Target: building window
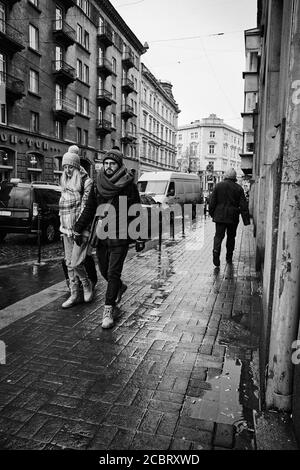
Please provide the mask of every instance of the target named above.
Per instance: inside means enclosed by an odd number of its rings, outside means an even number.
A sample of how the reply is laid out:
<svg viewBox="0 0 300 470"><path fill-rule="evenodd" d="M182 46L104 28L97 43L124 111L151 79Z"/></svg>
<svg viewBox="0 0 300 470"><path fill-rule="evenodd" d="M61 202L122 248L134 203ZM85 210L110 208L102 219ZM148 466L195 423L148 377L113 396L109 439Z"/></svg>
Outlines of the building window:
<svg viewBox="0 0 300 470"><path fill-rule="evenodd" d="M77 126L76 133L76 139L78 144L82 144L82 129L78 127Z"/></svg>
<svg viewBox="0 0 300 470"><path fill-rule="evenodd" d="M82 96L80 95L76 95L76 111L77 113L81 113L82 111Z"/></svg>
<svg viewBox="0 0 300 470"><path fill-rule="evenodd" d="M112 97L116 102L116 88L113 84L112 87Z"/></svg>
<svg viewBox="0 0 300 470"><path fill-rule="evenodd" d="M0 123L2 124L6 124L7 120L6 122L6 104L1 104L0 107Z"/></svg>
<svg viewBox="0 0 300 470"><path fill-rule="evenodd" d="M63 139L63 125L61 121L55 121L55 137L58 139Z"/></svg>
<svg viewBox="0 0 300 470"><path fill-rule="evenodd" d="M77 42L81 44L82 44L83 35L81 34L83 33L82 26L79 24L77 24Z"/></svg>
<svg viewBox="0 0 300 470"><path fill-rule="evenodd" d="M39 32L38 28L37 28L31 24L29 24L29 47L37 51L38 51L39 47Z"/></svg>
<svg viewBox="0 0 300 470"><path fill-rule="evenodd" d="M215 154L215 145L213 144L209 144L209 154Z"/></svg>
<svg viewBox="0 0 300 470"><path fill-rule="evenodd" d="M89 50L89 33L86 31L84 31L84 42L83 44L86 49Z"/></svg>
<svg viewBox="0 0 300 470"><path fill-rule="evenodd" d="M32 69L30 69L29 74L29 91L33 93L38 94L39 92L39 73Z"/></svg>
<svg viewBox="0 0 300 470"><path fill-rule="evenodd" d="M30 131L33 132L39 132L39 114L35 112L31 112L30 115Z"/></svg>
<svg viewBox="0 0 300 470"><path fill-rule="evenodd" d="M112 69L114 73L116 73L117 67L117 62L115 57L112 57Z"/></svg>
<svg viewBox="0 0 300 470"><path fill-rule="evenodd" d="M117 114L113 113L111 115L111 124L113 128L116 128L116 115Z"/></svg>
<svg viewBox="0 0 300 470"><path fill-rule="evenodd" d="M89 116L89 100L87 98L83 98L83 113L85 116Z"/></svg>
<svg viewBox="0 0 300 470"><path fill-rule="evenodd" d="M215 131L210 131L210 138L215 138Z"/></svg>
<svg viewBox="0 0 300 470"><path fill-rule="evenodd" d="M83 76L83 81L87 84L89 84L89 66L85 64L84 63Z"/></svg>
<svg viewBox="0 0 300 470"><path fill-rule="evenodd" d="M88 146L89 135L88 134L88 130L84 130L83 135L83 144L84 146Z"/></svg>
<svg viewBox="0 0 300 470"><path fill-rule="evenodd" d="M77 64L76 62L77 68L76 66L77 74L77 78L81 80L82 80L82 61L79 59L77 59Z"/></svg>
<svg viewBox="0 0 300 470"><path fill-rule="evenodd" d="M178 140L181 141L182 139L182 134L179 134L178 136Z"/></svg>
<svg viewBox="0 0 300 470"><path fill-rule="evenodd" d="M90 4L89 0L82 0L82 8L85 14L88 16L90 15Z"/></svg>

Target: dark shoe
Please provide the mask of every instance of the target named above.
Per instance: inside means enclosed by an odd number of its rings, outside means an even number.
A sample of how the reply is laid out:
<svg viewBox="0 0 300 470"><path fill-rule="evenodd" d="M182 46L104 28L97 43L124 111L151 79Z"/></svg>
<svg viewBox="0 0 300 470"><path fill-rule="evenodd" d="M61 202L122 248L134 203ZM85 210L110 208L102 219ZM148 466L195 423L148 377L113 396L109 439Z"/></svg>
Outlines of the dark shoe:
<svg viewBox="0 0 300 470"><path fill-rule="evenodd" d="M215 251L213 251L213 264L217 267L221 266L220 265L220 262L219 253Z"/></svg>
<svg viewBox="0 0 300 470"><path fill-rule="evenodd" d="M118 292L117 298L116 299L116 303L119 303L120 302L123 295L127 289L127 285L123 283L122 283L120 288Z"/></svg>

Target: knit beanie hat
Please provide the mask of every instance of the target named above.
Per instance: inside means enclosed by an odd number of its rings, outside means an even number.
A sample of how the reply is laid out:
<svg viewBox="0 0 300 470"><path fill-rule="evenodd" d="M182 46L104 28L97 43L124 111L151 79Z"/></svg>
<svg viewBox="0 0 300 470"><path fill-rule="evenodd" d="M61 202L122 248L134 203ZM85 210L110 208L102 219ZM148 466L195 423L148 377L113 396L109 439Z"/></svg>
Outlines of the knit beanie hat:
<svg viewBox="0 0 300 470"><path fill-rule="evenodd" d="M79 150L78 146L74 145L73 145L69 147L68 150L63 156L62 162L62 166L67 165L71 165L79 170L80 170L80 163Z"/></svg>
<svg viewBox="0 0 300 470"><path fill-rule="evenodd" d="M106 159L111 159L115 161L119 166L120 168L123 164L123 155L121 151L116 149L112 149L112 150L106 152L106 153L103 159L103 164Z"/></svg>
<svg viewBox="0 0 300 470"><path fill-rule="evenodd" d="M230 179L235 181L237 179L237 175L235 169L233 168L228 169L225 173L224 178L225 179Z"/></svg>

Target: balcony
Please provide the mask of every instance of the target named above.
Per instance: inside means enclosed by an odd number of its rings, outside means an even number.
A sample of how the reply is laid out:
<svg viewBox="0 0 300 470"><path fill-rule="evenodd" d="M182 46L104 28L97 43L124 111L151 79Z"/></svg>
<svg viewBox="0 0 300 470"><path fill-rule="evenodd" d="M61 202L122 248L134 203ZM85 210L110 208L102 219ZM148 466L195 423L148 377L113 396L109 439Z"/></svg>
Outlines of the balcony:
<svg viewBox="0 0 300 470"><path fill-rule="evenodd" d="M112 127L111 122L103 118L96 121L96 132L101 135L104 136L112 132Z"/></svg>
<svg viewBox="0 0 300 470"><path fill-rule="evenodd" d="M59 4L60 2L65 8L67 10L72 7L76 5L76 0L59 0Z"/></svg>
<svg viewBox="0 0 300 470"><path fill-rule="evenodd" d="M66 99L58 99L55 101L54 108L54 113L55 117L57 120L66 121L73 118L75 115L75 107L74 103Z"/></svg>
<svg viewBox="0 0 300 470"><path fill-rule="evenodd" d="M97 67L98 73L99 73L105 77L110 76L113 72L112 66L112 62L105 58L99 58L97 61Z"/></svg>
<svg viewBox="0 0 300 470"><path fill-rule="evenodd" d="M52 69L53 73L57 80L65 85L69 84L75 80L76 74L75 68L69 65L65 62L61 60L57 60L52 62Z"/></svg>
<svg viewBox="0 0 300 470"><path fill-rule="evenodd" d="M97 34L98 40L101 44L107 47L113 45L113 32L110 26L106 25L103 25L99 26Z"/></svg>
<svg viewBox="0 0 300 470"><path fill-rule="evenodd" d="M112 93L104 89L98 89L97 94L97 104L101 106L101 107L105 107L111 105L114 101L112 97Z"/></svg>
<svg viewBox="0 0 300 470"><path fill-rule="evenodd" d="M137 138L135 133L133 132L123 132L122 135L121 140L124 144L129 143L131 143L135 142Z"/></svg>
<svg viewBox="0 0 300 470"><path fill-rule="evenodd" d="M24 42L22 33L8 24L7 22L0 18L0 39L1 49L11 55L24 49L23 42Z"/></svg>
<svg viewBox="0 0 300 470"><path fill-rule="evenodd" d="M54 20L52 24L53 24L53 33L56 40L61 43L66 47L67 47L75 43L76 37L76 33L75 31L66 21L62 20Z"/></svg>
<svg viewBox="0 0 300 470"><path fill-rule="evenodd" d="M133 52L129 51L125 51L123 54L122 59L123 66L127 68L127 69L131 68L135 66L135 58Z"/></svg>
<svg viewBox="0 0 300 470"><path fill-rule="evenodd" d="M122 92L127 93L135 92L134 84L133 81L127 78L122 80Z"/></svg>
<svg viewBox="0 0 300 470"><path fill-rule="evenodd" d="M252 175L253 169L253 157L252 155L248 155L240 154L241 158L241 169L245 175Z"/></svg>
<svg viewBox="0 0 300 470"><path fill-rule="evenodd" d="M15 77L5 73L1 72L0 73L0 84L5 82L6 88L6 93L8 100L13 101L20 99L24 96L25 96L25 88L24 81L21 80Z"/></svg>
<svg viewBox="0 0 300 470"><path fill-rule="evenodd" d="M122 106L121 113L122 118L126 120L136 115L132 106L126 104Z"/></svg>
<svg viewBox="0 0 300 470"><path fill-rule="evenodd" d="M20 1L21 0L4 0L4 4L5 2L8 6L9 7L11 8L14 4Z"/></svg>

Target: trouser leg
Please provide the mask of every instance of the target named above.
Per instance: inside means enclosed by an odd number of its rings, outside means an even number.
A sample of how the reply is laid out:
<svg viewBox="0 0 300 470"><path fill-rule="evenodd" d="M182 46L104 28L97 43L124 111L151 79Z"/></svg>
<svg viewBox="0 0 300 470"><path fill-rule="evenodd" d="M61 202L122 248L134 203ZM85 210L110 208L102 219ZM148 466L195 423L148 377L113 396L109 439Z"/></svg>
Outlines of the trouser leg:
<svg viewBox="0 0 300 470"><path fill-rule="evenodd" d="M123 267L128 251L128 245L123 246L113 247L109 250L109 262L108 266L107 279L108 283L107 287L105 304L115 306L116 300L121 284L121 276Z"/></svg>
<svg viewBox="0 0 300 470"><path fill-rule="evenodd" d="M216 229L214 239L213 247L213 251L219 255L220 255L222 242L224 238L226 230L226 224L220 223L216 223Z"/></svg>
<svg viewBox="0 0 300 470"><path fill-rule="evenodd" d="M227 227L227 235L226 246L227 252L226 254L227 258L232 258L233 253L235 246L235 240L237 228L237 225L235 224L228 224Z"/></svg>

